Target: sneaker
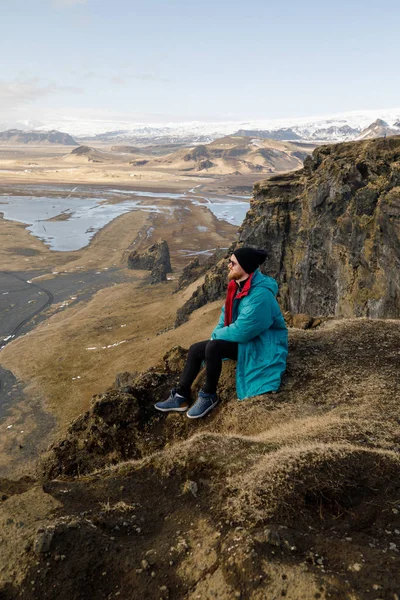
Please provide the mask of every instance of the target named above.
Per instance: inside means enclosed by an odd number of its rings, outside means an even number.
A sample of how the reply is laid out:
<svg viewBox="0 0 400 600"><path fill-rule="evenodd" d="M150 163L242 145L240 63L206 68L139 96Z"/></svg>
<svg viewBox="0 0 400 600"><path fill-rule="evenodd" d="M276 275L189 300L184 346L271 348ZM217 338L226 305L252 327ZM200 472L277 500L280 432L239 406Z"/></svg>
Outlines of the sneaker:
<svg viewBox="0 0 400 600"><path fill-rule="evenodd" d="M218 398L215 393L211 394L206 393L201 390L196 401L187 413L187 417L192 419L196 418L200 418L204 416L215 407L218 403Z"/></svg>
<svg viewBox="0 0 400 600"><path fill-rule="evenodd" d="M176 389L175 388L171 390L170 395L167 400L160 402L156 403L154 406L156 409L162 412L185 412L188 408L189 404L186 398L176 393Z"/></svg>

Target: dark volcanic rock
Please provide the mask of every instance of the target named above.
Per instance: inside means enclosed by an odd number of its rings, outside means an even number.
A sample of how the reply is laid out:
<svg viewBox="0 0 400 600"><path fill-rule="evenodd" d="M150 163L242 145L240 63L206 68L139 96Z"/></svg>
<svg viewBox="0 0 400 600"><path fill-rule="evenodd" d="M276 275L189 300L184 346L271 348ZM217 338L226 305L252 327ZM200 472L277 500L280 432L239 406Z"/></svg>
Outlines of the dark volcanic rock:
<svg viewBox="0 0 400 600"><path fill-rule="evenodd" d="M208 159L205 160L200 162L198 168L199 172L201 170L212 168L214 165L214 163Z"/></svg>
<svg viewBox="0 0 400 600"><path fill-rule="evenodd" d="M305 162L304 169L272 178L255 185L250 209L240 230L239 244L265 248L269 257L260 270L276 278L280 285L280 301L282 308L294 314L303 313L322 316L367 316L375 318L400 318L400 136L319 147ZM192 311L208 302L224 297L226 286L226 265L219 263L206 277L205 282L180 310L177 316L177 324L184 322ZM234 251L234 244L228 252Z"/></svg>
<svg viewBox="0 0 400 600"><path fill-rule="evenodd" d="M240 241L248 245L265 247L269 254L265 269L280 282L280 291L283 308L295 313L344 316L400 317L400 138L387 139L320 147L308 158L302 171L274 178L256 185L251 207L240 231Z"/></svg>
<svg viewBox="0 0 400 600"><path fill-rule="evenodd" d="M209 257L202 260L202 257L195 257L189 264L185 266L179 278L175 292L177 292L185 288L206 273L222 259L228 257L225 249L218 249Z"/></svg>
<svg viewBox="0 0 400 600"><path fill-rule="evenodd" d="M227 264L225 259L223 259L209 272L206 274L204 283L198 287L191 297L177 312L175 326L179 326L188 320L189 315L195 310L203 306L208 302L212 302L224 297L226 293L227 281Z"/></svg>
<svg viewBox="0 0 400 600"><path fill-rule="evenodd" d="M151 272L151 284L155 284L159 283L164 282L167 280L167 272L166 268L163 264L159 264L154 266Z"/></svg>
<svg viewBox="0 0 400 600"><path fill-rule="evenodd" d="M186 161L200 160L207 159L209 156L208 150L205 145L200 145L196 147L191 151L185 155L184 155L183 159Z"/></svg>
<svg viewBox="0 0 400 600"><path fill-rule="evenodd" d="M168 245L165 240L162 240L155 244L154 244L141 253L134 251L128 256L128 267L132 269L151 270L151 283L158 283L166 280L166 274L172 272L170 260L170 255Z"/></svg>

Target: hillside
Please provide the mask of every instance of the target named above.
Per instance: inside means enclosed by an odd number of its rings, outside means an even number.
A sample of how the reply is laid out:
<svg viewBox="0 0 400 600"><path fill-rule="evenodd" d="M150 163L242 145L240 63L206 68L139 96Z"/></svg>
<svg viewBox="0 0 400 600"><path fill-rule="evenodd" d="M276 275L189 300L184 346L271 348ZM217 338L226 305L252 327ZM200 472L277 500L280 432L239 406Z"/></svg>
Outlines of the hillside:
<svg viewBox="0 0 400 600"><path fill-rule="evenodd" d="M90 162L97 163L108 162L117 160L116 155L113 153L101 150L87 146L79 146L71 151L69 155L64 156L64 161L71 162Z"/></svg>
<svg viewBox="0 0 400 600"><path fill-rule="evenodd" d="M11 129L9 130L0 132L0 144L27 144L36 145L57 144L69 146L77 146L78 144L69 134L54 130L45 132L31 131L24 131L16 129Z"/></svg>
<svg viewBox="0 0 400 600"><path fill-rule="evenodd" d="M181 368L185 353L177 349L167 355L162 364L136 378L125 374L118 378L115 389L95 398L91 410L72 424L66 437L53 447L41 463L41 478L0 482L3 501L0 523L1 591L3 600L111 598L176 599L247 598L257 600L284 596L290 600L341 599L368 600L379 597L390 600L400 584L399 532L400 528L399 440L398 403L400 384L398 373L399 323L393 321L347 320L328 323L318 330L290 332L290 350L287 374L280 393L239 402L235 399L232 365L225 364L220 389L222 404L209 417L194 424L182 415L157 416L152 408L153 402L164 397Z"/></svg>
<svg viewBox="0 0 400 600"><path fill-rule="evenodd" d="M123 290L95 296L98 317L84 323L85 304L56 322L57 351L45 347L47 322L39 330L40 355L62 372L65 354L64 340L84 334L86 328L101 335L113 325L112 311L124 293L124 341L128 332L127 320L147 321L151 337L135 322L130 324L132 345L121 346L130 371L117 372L114 385L93 397L90 408L71 422L67 430L38 458L36 472L17 481L1 478L0 543L0 597L4 600L99 600L104 598L181 600L286 599L291 600L396 600L400 586L400 425L399 416L400 280L400 137L319 147L306 159L304 168L256 184L251 207L240 230L240 242L266 248L269 254L265 269L280 280L280 300L289 322L300 326L290 328L288 365L279 392L237 402L235 387L235 363L226 360L218 388L221 404L205 418L194 422L180 414L159 415L152 405L166 396L183 369L189 339L208 337L217 319L226 287L226 256L193 282L186 268L185 282L172 296L170 283L134 288L125 284ZM171 349L150 368L140 373L137 364L156 347ZM7 345L9 359L14 346L19 362L36 331ZM73 404L77 393L68 378L63 387L63 412ZM83 337L74 359L80 368L88 345ZM111 353L103 358L104 374L110 367ZM203 372L195 383L194 393L203 385ZM178 307L178 327L172 325Z"/></svg>
<svg viewBox="0 0 400 600"><path fill-rule="evenodd" d="M315 146L278 141L267 139L232 136L228 136L204 145L198 145L191 148L181 149L162 158L149 158L146 167L151 167L174 169L180 171L207 174L223 174L234 173L243 174L256 173L265 174L296 169L301 167L303 161ZM138 165L134 160L132 164Z"/></svg>

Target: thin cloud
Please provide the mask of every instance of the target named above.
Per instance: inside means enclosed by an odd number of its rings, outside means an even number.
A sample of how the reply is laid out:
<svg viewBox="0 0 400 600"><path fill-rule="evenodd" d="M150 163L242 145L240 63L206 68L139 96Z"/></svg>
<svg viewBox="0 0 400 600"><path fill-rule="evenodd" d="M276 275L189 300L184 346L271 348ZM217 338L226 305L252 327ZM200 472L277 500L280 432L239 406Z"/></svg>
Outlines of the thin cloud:
<svg viewBox="0 0 400 600"><path fill-rule="evenodd" d="M165 82L169 82L170 80L166 78L150 74L144 74L140 75L132 76L133 78L138 79L144 81L152 81Z"/></svg>
<svg viewBox="0 0 400 600"><path fill-rule="evenodd" d="M148 74L137 74L131 73L120 75L116 74L112 75L104 74L97 73L93 71L89 71L84 74L85 81L87 79L97 79L109 81L111 83L120 85L129 84L133 80L167 83L171 80L150 73Z"/></svg>
<svg viewBox="0 0 400 600"><path fill-rule="evenodd" d="M0 81L0 108L3 110L9 108L15 108L24 105L29 104L42 97L61 92L68 91L74 93L82 93L84 89L72 86L60 86L53 82L44 83L38 78L29 78L24 80L20 79L11 81Z"/></svg>
<svg viewBox="0 0 400 600"><path fill-rule="evenodd" d="M52 2L53 6L58 7L71 7L73 6L86 4L86 0L52 0Z"/></svg>

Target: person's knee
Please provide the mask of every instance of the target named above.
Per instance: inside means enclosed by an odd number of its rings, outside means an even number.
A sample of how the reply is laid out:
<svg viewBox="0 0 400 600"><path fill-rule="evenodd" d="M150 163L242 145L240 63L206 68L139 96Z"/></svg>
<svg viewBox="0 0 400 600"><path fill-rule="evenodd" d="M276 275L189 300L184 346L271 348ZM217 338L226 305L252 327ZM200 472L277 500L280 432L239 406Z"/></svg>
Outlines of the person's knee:
<svg viewBox="0 0 400 600"><path fill-rule="evenodd" d="M189 348L188 353L188 358L196 355L196 344L192 344Z"/></svg>
<svg viewBox="0 0 400 600"><path fill-rule="evenodd" d="M188 354L188 358L195 358L199 357L204 356L204 352L203 348L204 346L204 342L198 342L193 344L189 347Z"/></svg>
<svg viewBox="0 0 400 600"><path fill-rule="evenodd" d="M219 340L210 340L207 345L205 351L205 355L206 359L218 357L219 355Z"/></svg>

